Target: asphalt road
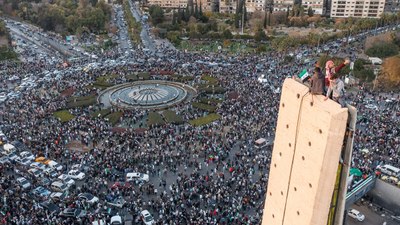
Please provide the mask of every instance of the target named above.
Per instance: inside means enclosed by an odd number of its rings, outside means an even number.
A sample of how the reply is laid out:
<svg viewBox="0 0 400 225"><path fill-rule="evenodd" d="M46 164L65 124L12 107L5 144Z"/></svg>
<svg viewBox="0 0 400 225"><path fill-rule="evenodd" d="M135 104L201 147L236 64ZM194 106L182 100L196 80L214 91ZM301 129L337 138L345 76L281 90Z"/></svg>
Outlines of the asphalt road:
<svg viewBox="0 0 400 225"><path fill-rule="evenodd" d="M361 212L361 213L365 215L365 219L362 223L348 216L346 217L346 221L345 225L362 225L360 224L367 225L383 225L385 221L387 225L400 225L400 222L393 221L388 214L385 214L385 212L380 212L379 210L375 211L377 209L369 207L365 205L357 206L359 205L353 205L352 208L353 208Z"/></svg>

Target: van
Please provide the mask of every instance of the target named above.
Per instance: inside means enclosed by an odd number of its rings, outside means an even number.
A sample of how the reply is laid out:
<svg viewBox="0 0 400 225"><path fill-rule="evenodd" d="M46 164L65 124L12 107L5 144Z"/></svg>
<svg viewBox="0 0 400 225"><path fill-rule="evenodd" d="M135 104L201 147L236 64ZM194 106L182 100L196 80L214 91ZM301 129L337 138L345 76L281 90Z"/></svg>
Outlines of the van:
<svg viewBox="0 0 400 225"><path fill-rule="evenodd" d="M389 165L385 165L381 166L378 166L377 169L378 170L384 174L391 176L400 176L400 169L396 167Z"/></svg>
<svg viewBox="0 0 400 225"><path fill-rule="evenodd" d="M51 168L54 169L58 170L56 171L61 171L63 167L59 164L56 162L52 160L50 160L47 165Z"/></svg>
<svg viewBox="0 0 400 225"><path fill-rule="evenodd" d="M68 190L68 186L63 183L59 181L56 181L51 184L51 189L57 192L64 192Z"/></svg>
<svg viewBox="0 0 400 225"><path fill-rule="evenodd" d="M261 139L256 140L254 144L254 147L258 149L264 148L265 147L269 145L271 143L264 138L259 138Z"/></svg>

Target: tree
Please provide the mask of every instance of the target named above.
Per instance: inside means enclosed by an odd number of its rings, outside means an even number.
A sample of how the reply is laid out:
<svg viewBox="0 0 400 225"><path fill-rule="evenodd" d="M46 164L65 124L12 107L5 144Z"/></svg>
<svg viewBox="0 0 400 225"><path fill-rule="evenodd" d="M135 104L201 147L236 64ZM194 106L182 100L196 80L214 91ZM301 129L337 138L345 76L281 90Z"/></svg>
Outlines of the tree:
<svg viewBox="0 0 400 225"><path fill-rule="evenodd" d="M232 39L233 37L233 36L230 30L229 29L225 29L223 32L223 34L222 34L224 39Z"/></svg>
<svg viewBox="0 0 400 225"><path fill-rule="evenodd" d="M308 9L308 16L310 17L314 16L314 13L312 8L311 5Z"/></svg>
<svg viewBox="0 0 400 225"><path fill-rule="evenodd" d="M258 42L262 41L267 40L267 37L264 31L260 26L254 36L254 40L256 40Z"/></svg>
<svg viewBox="0 0 400 225"><path fill-rule="evenodd" d="M177 15L175 11L173 11L172 24L172 25L176 25L177 23Z"/></svg>
<svg viewBox="0 0 400 225"><path fill-rule="evenodd" d="M152 21L152 22L154 25L155 26L163 22L164 20L164 14L163 10L160 6L156 5L152 5L149 9L149 13L151 17Z"/></svg>

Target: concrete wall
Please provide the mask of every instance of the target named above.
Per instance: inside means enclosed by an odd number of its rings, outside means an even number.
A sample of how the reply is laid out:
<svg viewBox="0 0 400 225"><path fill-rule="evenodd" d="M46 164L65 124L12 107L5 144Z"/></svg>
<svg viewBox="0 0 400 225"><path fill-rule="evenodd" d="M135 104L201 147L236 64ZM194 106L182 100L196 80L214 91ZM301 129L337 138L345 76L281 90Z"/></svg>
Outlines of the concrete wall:
<svg viewBox="0 0 400 225"><path fill-rule="evenodd" d="M331 100L324 101L322 96L310 96L308 87L291 79L286 79L283 85L272 159L262 224L267 225L317 225L326 224L336 177L336 174L348 116L347 110Z"/></svg>
<svg viewBox="0 0 400 225"><path fill-rule="evenodd" d="M392 184L387 183L379 179L377 179L375 188L371 190L368 194L369 196L373 198L372 201L374 203L380 205L385 208L391 211L392 211L396 214L400 214L400 188Z"/></svg>

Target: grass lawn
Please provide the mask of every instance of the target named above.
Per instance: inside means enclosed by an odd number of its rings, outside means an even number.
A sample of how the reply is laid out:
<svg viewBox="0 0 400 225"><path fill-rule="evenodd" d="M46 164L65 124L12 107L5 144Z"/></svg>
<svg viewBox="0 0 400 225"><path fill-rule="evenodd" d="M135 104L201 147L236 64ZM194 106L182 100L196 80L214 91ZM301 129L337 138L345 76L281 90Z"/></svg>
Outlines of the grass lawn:
<svg viewBox="0 0 400 225"><path fill-rule="evenodd" d="M106 116L105 117L113 126L117 124L120 120L120 119L123 115L123 113L121 112L115 112L110 114L109 114Z"/></svg>
<svg viewBox="0 0 400 225"><path fill-rule="evenodd" d="M95 83L94 81L93 86L97 88L102 89L102 90L112 86L114 85L108 81L111 79L113 79L119 76L116 74L110 74L112 75L108 75L97 77Z"/></svg>
<svg viewBox="0 0 400 225"><path fill-rule="evenodd" d="M210 112L215 112L215 111L217 108L218 107L202 103L197 102L193 102L192 105L193 107L204 110Z"/></svg>
<svg viewBox="0 0 400 225"><path fill-rule="evenodd" d="M174 81L181 82L185 82L194 80L194 77L192 76L184 76L175 74L171 76Z"/></svg>
<svg viewBox="0 0 400 225"><path fill-rule="evenodd" d="M92 118L93 117L94 118L99 117L103 118L104 117L111 113L111 109L107 108L108 109L104 109L102 110L96 111L90 114Z"/></svg>
<svg viewBox="0 0 400 225"><path fill-rule="evenodd" d="M179 115L177 115L175 111L169 110L164 110L166 111L162 111L164 112L162 113L166 121L166 122L174 124L182 124L184 122L183 118Z"/></svg>
<svg viewBox="0 0 400 225"><path fill-rule="evenodd" d="M194 126L202 126L213 122L220 119L221 116L217 114L213 113L206 116L197 118L197 119L190 120L189 123Z"/></svg>
<svg viewBox="0 0 400 225"><path fill-rule="evenodd" d="M92 105L96 103L96 96L94 95L90 95L88 96L72 97L68 98L67 103L67 107L69 108L82 107L86 107Z"/></svg>
<svg viewBox="0 0 400 225"><path fill-rule="evenodd" d="M165 122L160 114L156 112L149 112L148 117L148 126L157 125L161 125L165 124Z"/></svg>
<svg viewBox="0 0 400 225"><path fill-rule="evenodd" d="M60 121L64 123L65 122L67 122L73 119L74 117L75 119L75 116L71 114L68 110L59 110L61 111L57 111L53 113L53 117L54 116L60 120Z"/></svg>
<svg viewBox="0 0 400 225"><path fill-rule="evenodd" d="M124 77L128 80L127 81L131 82L136 81L138 80L138 76L135 74L130 74L128 75L127 75Z"/></svg>

